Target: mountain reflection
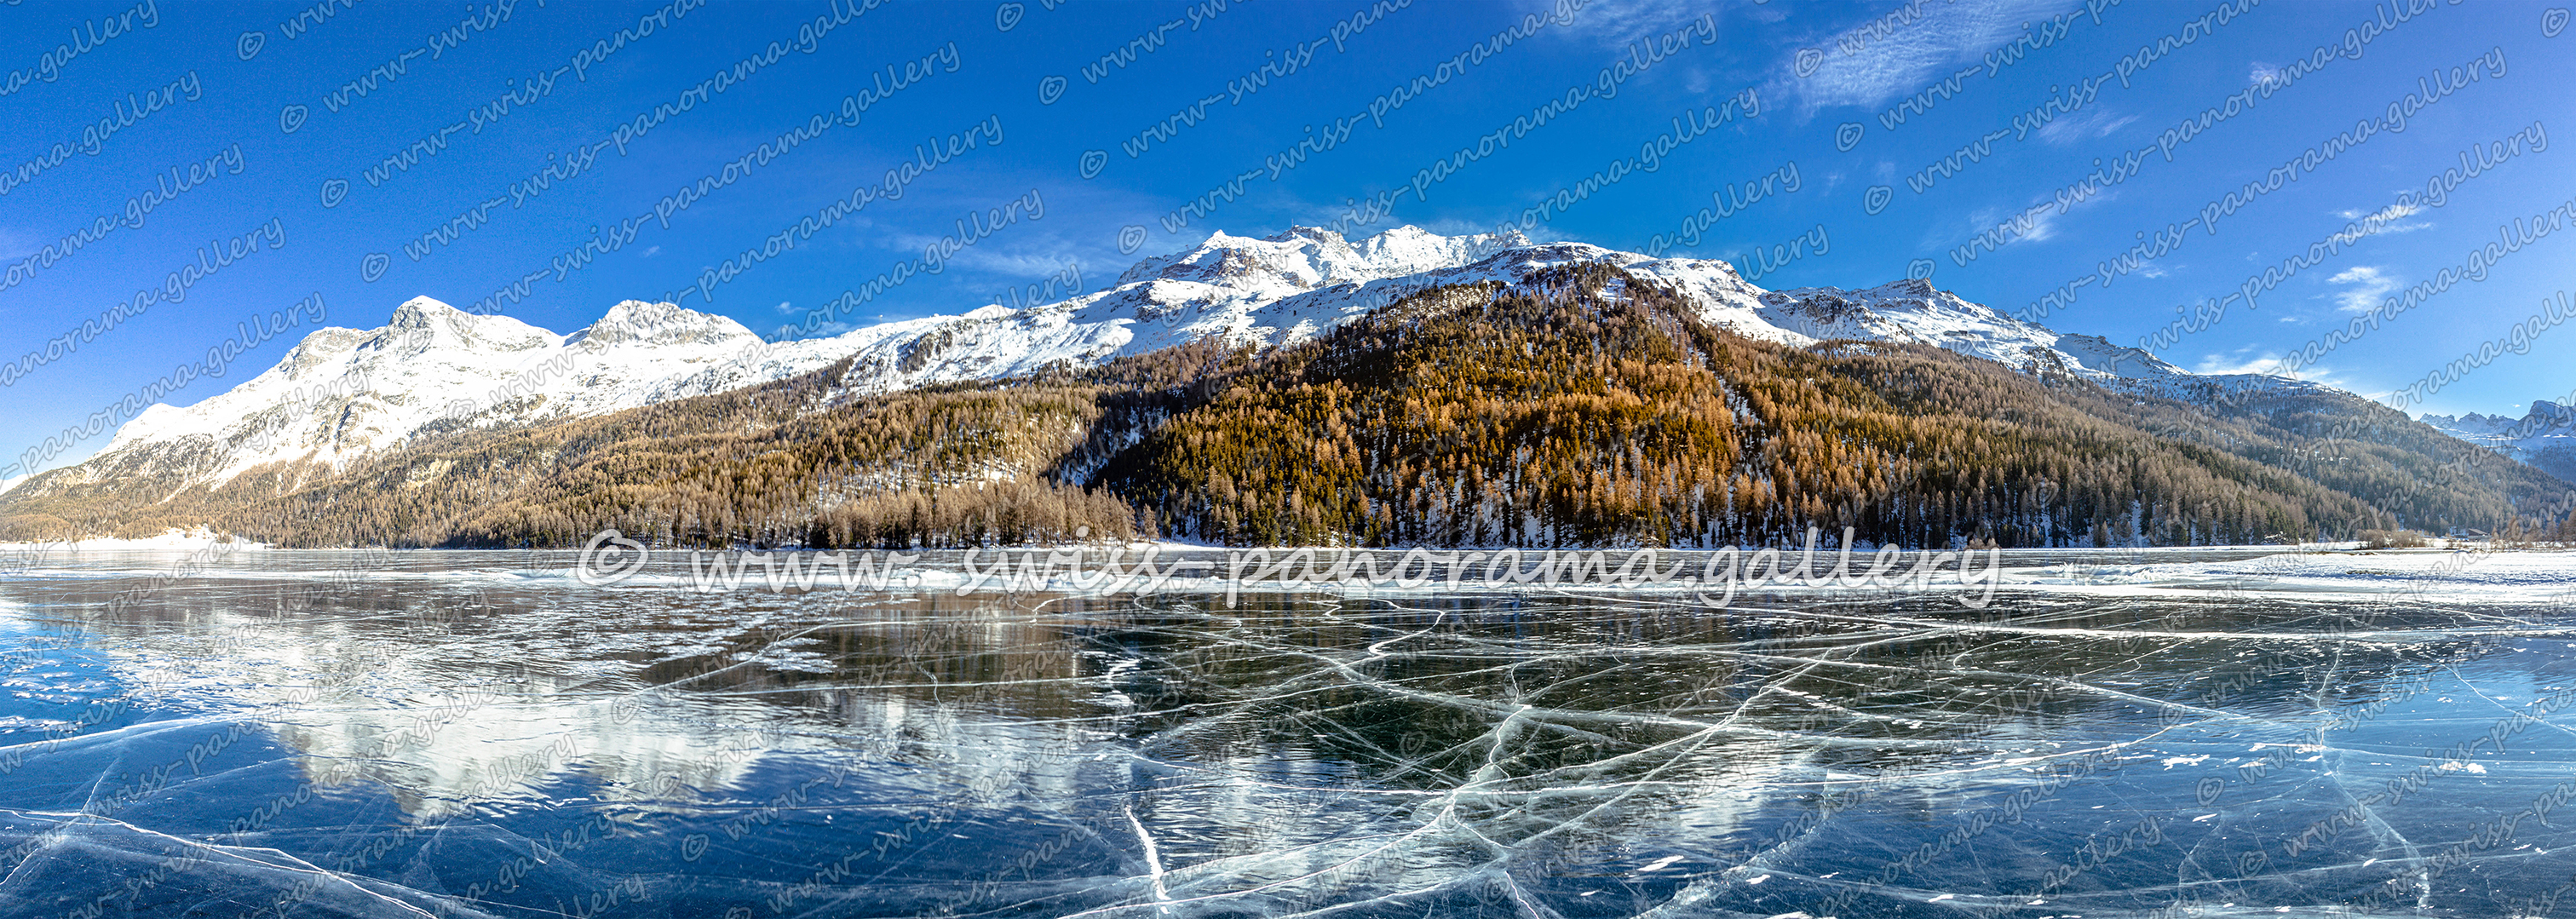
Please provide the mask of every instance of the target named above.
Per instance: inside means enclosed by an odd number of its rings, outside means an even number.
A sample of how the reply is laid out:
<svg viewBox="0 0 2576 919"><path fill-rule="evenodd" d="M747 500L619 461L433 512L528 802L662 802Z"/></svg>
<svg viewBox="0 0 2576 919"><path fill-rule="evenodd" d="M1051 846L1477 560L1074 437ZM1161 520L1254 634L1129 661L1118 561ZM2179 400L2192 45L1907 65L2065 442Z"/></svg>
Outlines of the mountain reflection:
<svg viewBox="0 0 2576 919"><path fill-rule="evenodd" d="M583 846L582 870L628 870L709 900L770 908L808 895L886 912L1178 909L1211 914L1293 912L1310 903L1388 901L1498 913L1612 884L1627 905L1715 897L1747 912L1900 901L1937 886L2029 891L2032 866L2209 793L2176 765L2227 764L2218 794L2280 793L2339 750L2365 750L2428 724L2419 713L2435 681L2512 656L2494 614L2435 603L2325 604L2291 596L2137 600L2023 591L1980 611L1925 595L1752 593L1723 611L1675 598L1526 593L1365 599L1312 593L1158 597L849 592L698 594L669 588L580 588L537 559L497 554L406 557L357 578L330 576L326 554L279 553L163 583L109 564L1 587L35 646L95 668L140 713L70 730L76 741L173 719L255 723L304 782L340 797L305 817L314 834L383 800L391 826L492 826L540 842L574 814L593 814L617 841ZM1958 852L1937 842L2019 792L2050 814ZM2143 909L2174 890L2133 877L2104 883L2101 902ZM66 741L28 761L70 768L91 750ZM854 881L830 857L907 880ZM449 859L425 848L401 857L411 871ZM2268 745L2299 753L2244 772ZM609 881L551 880L550 897ZM1785 872L1776 887L1736 883Z"/></svg>

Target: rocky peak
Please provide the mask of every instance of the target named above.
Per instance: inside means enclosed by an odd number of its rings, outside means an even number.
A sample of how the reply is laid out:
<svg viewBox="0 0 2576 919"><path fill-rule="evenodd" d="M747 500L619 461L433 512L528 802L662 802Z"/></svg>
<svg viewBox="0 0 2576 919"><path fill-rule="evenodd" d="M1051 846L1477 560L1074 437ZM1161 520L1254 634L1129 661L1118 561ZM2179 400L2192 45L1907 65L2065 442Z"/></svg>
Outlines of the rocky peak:
<svg viewBox="0 0 2576 919"><path fill-rule="evenodd" d="M1908 297L1930 299L1941 293L1925 279L1906 278L1890 282L1868 290L1867 293L1891 297Z"/></svg>
<svg viewBox="0 0 2576 919"><path fill-rule="evenodd" d="M2101 336L2078 334L2061 334L2053 345L2055 349L2073 358L2080 366L2122 378L2137 379L2184 375L2186 371L2142 349L2116 344Z"/></svg>
<svg viewBox="0 0 2576 919"><path fill-rule="evenodd" d="M1292 225L1287 229L1261 239L1267 242L1288 242L1302 239L1325 245L1348 245L1348 240L1339 232L1322 228L1297 225Z"/></svg>
<svg viewBox="0 0 2576 919"><path fill-rule="evenodd" d="M1240 237L1217 231L1193 248L1173 255L1143 259L1121 275L1119 285L1161 279L1197 282L1244 289L1286 293L1468 266L1503 250L1530 245L1518 231L1445 237L1407 224L1353 242L1334 230L1299 225L1263 238Z"/></svg>
<svg viewBox="0 0 2576 919"><path fill-rule="evenodd" d="M394 347L413 354L441 348L461 348L480 351L518 351L555 345L559 337L506 316L470 314L429 296L416 296L397 307L380 337L380 347Z"/></svg>
<svg viewBox="0 0 2576 919"><path fill-rule="evenodd" d="M728 318L681 308L674 304L627 300L612 306L600 320L568 337L566 344L588 343L604 346L634 343L648 345L689 345L734 342L749 343L757 340L757 336L745 327Z"/></svg>

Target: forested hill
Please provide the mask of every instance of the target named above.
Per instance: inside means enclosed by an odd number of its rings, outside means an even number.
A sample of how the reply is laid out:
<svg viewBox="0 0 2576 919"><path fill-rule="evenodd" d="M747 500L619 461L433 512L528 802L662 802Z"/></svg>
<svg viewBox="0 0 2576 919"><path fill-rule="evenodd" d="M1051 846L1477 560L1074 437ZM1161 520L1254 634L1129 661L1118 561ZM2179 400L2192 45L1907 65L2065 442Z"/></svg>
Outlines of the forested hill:
<svg viewBox="0 0 2576 919"><path fill-rule="evenodd" d="M2026 372L1926 345L1829 341L1804 347L1741 336L1706 324L1679 291L1607 263L1576 261L1501 280L1428 288L1311 340L1257 356L1213 338L1077 370L852 397L850 361L775 382L591 417L512 426L436 429L346 466L277 462L213 485L84 466L48 474L0 497L0 540L153 533L200 525L279 545L570 546L607 527L667 543L909 547L1161 535L1223 543L1693 546L1794 541L1811 525L1914 547L1988 538L2003 546L2249 543L2395 529L2497 528L2511 516L2556 524L2576 499L2568 484L2343 392L2297 386L2190 403L2109 391L2072 373Z"/></svg>
<svg viewBox="0 0 2576 919"><path fill-rule="evenodd" d="M1427 291L1309 344L1278 353L1120 458L1103 479L1176 535L1227 543L1707 545L1789 541L1810 525L1857 528L1864 539L1915 546L1986 537L2006 546L2245 543L2392 528L2495 527L2511 513L2556 520L2570 504L2568 484L2436 433L2394 411L2330 389L2291 389L2214 407L2115 394L2082 379L2018 374L2000 364L1921 345L1830 341L1802 349L1743 338L1705 326L1675 293L1604 264L1544 268L1522 285L1483 284Z"/></svg>

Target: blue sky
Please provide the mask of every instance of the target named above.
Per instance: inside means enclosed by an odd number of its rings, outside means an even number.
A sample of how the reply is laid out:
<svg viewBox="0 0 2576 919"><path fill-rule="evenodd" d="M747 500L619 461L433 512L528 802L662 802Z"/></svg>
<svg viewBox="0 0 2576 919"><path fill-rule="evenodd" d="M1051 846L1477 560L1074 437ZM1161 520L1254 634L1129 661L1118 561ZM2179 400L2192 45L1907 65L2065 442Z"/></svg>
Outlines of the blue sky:
<svg viewBox="0 0 2576 919"><path fill-rule="evenodd" d="M2422 379L2513 330L2575 281L2576 223L2492 259L2474 251L2576 195L2560 140L2575 142L2576 41L2562 12L2522 2L2119 2L1720 3L1116 3L601 2L0 3L0 269L9 383L0 393L0 467L56 438L40 469L79 461L113 436L63 433L233 340L225 376L191 380L162 400L189 405L267 368L316 324L371 328L415 294L570 332L622 299L660 299L710 280L684 301L769 332L958 231L960 218L1036 193L1044 216L1003 227L847 317L855 324L967 310L1074 265L1095 289L1140 257L1189 247L1212 230L1265 236L1295 224L1340 226L1355 237L1408 222L1451 234L1530 222L1529 236L1739 261L1766 287L1869 286L1925 271L1936 285L2054 327L2153 349L2187 369L2268 369L2420 282L2442 289L2298 365L2299 373L2380 398L2418 384L2408 412L2508 412L2576 390L2576 330L2525 325L2522 345L2434 388ZM46 344L147 291L181 290L65 353ZM856 192L867 202L766 258L741 255ZM2222 317L2177 323L2179 308L2230 297ZM1754 255L1805 237L1801 255L1771 266ZM2493 163L2462 170L2463 153L2483 146Z"/></svg>

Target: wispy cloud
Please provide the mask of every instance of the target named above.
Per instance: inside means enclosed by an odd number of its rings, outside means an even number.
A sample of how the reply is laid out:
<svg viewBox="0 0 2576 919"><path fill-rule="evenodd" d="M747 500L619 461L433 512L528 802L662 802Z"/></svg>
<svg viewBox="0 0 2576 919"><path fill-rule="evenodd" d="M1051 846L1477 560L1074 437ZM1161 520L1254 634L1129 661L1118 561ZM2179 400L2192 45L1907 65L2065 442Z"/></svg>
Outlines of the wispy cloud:
<svg viewBox="0 0 2576 919"><path fill-rule="evenodd" d="M1438 235L1453 236L1489 233L1495 231L1491 223L1480 224L1474 221L1455 217L1443 217L1418 224L1423 229ZM1397 226L1404 225L1402 221L1387 220L1376 226L1357 230L1351 238L1356 241L1382 233ZM1550 230L1532 230L1533 237L1550 241L1571 241L1571 237L1562 232Z"/></svg>
<svg viewBox="0 0 2576 919"><path fill-rule="evenodd" d="M2380 302L2383 295L2399 286L2396 280L2387 276L2376 266L2354 266L2327 278L2330 284L2344 285L2344 289L2336 291L2333 296L2341 311L2349 313L2367 313Z"/></svg>
<svg viewBox="0 0 2576 919"><path fill-rule="evenodd" d="M2053 202L2044 201L2030 206L2017 214L1993 207L1978 209L1968 214L1965 234L1973 234L2005 222L2027 218L2027 231L2003 244L2008 246L2026 242L2043 242L2055 237L2055 222L2060 215ZM1944 247L1949 244L1927 237L1925 248Z"/></svg>
<svg viewBox="0 0 2576 919"><path fill-rule="evenodd" d="M1043 241L1033 240L1017 247L986 244L961 249L947 259L947 265L1033 280L1062 271L1066 262L1080 260L1080 250L1060 240L1049 239ZM918 253L926 246L939 241L943 237L921 234L900 234L886 237L887 248ZM1086 270L1092 264L1085 261Z"/></svg>
<svg viewBox="0 0 2576 919"><path fill-rule="evenodd" d="M1671 32L1711 11L1704 8L1655 0L1595 0L1583 10L1577 29L1603 47L1617 49L1646 37ZM1553 14L1553 3L1534 4L1530 11L1545 17Z"/></svg>
<svg viewBox="0 0 2576 919"><path fill-rule="evenodd" d="M2376 229L2366 235L2375 235L2411 232L2431 228L2434 224L2424 221L2405 223L2399 221L2425 210L2420 204L2405 203L2386 206L2376 211L2365 211L2358 209L2347 209L2336 212L2336 216L2349 220L2374 219L2378 225Z"/></svg>
<svg viewBox="0 0 2576 919"><path fill-rule="evenodd" d="M2207 354L2192 366L2193 372L2206 375L2257 374L2289 377L2351 390L2354 386L2341 378L2333 368L2322 365L2305 365L2290 373L2282 373L2285 360L2281 352L2256 345L2247 345L2227 352Z"/></svg>
<svg viewBox="0 0 2576 919"><path fill-rule="evenodd" d="M2193 372L2206 375L2267 373L2278 368L2283 361L2280 352L2268 350L2256 353L2258 346L2248 345L2229 352L2204 355L2193 367Z"/></svg>
<svg viewBox="0 0 2576 919"><path fill-rule="evenodd" d="M1077 261L1077 257L1064 250L1034 251L1025 250L1009 251L975 249L962 252L951 262L1018 278L1033 280L1063 271L1067 262Z"/></svg>
<svg viewBox="0 0 2576 919"><path fill-rule="evenodd" d="M2064 4L2050 0L2015 0L1973 5L1926 0L1914 9L1920 14L1909 22L1890 21L1884 35L1875 27L1881 16L1863 20L1838 33L1808 43L1823 54L1812 73L1802 78L1790 73L1775 81L1773 89L1800 100L1809 110L1838 105L1876 107L1926 87L1960 65L2021 35L2023 24L2061 12ZM1846 53L1844 37L1867 37L1859 53Z"/></svg>
<svg viewBox="0 0 2576 919"><path fill-rule="evenodd" d="M2106 137L2140 118L2136 115L2121 115L2113 111L2097 109L2070 116L2058 118L2039 130L2036 135L2044 142L2054 146L2063 146Z"/></svg>

